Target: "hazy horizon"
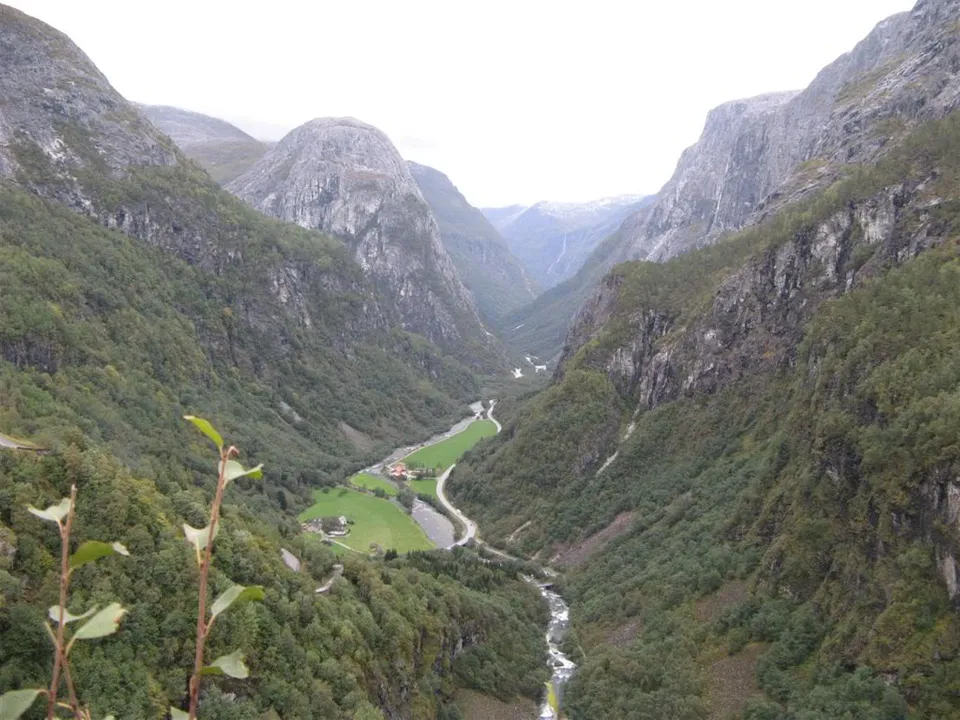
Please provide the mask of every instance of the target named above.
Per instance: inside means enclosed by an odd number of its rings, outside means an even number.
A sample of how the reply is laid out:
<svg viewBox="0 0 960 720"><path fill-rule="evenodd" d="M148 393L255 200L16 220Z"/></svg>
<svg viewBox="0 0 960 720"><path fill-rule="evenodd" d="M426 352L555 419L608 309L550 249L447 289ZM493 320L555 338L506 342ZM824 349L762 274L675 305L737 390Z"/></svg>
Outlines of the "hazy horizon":
<svg viewBox="0 0 960 720"><path fill-rule="evenodd" d="M260 139L273 140L316 116L352 116L378 127L389 136L404 157L445 172L475 207L530 205L538 201L581 202L608 196L655 194L669 178L683 149L696 142L708 111L723 102L779 90L803 89L821 68L849 50L882 19L913 6L911 0L811 0L804 4L771 4L763 0L629 6L614 0L598 0L587 7L533 1L518 5L502 2L452 4L431 0L403 3L374 2L302 4L277 0L255 12L219 0L203 3L173 0L161 6L100 0L96 13L71 0L13 0L9 3L70 35L129 101L178 107L227 120ZM123 27L150 28L151 33L117 31Z"/></svg>

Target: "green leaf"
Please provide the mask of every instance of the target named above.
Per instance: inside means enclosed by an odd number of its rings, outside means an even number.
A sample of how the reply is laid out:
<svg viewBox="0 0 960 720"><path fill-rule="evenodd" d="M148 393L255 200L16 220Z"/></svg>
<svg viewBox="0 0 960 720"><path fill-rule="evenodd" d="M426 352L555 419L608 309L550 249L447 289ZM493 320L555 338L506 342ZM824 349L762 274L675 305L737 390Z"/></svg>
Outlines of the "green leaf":
<svg viewBox="0 0 960 720"><path fill-rule="evenodd" d="M28 710L35 700L43 691L38 689L21 689L7 692L0 696L0 720L15 720Z"/></svg>
<svg viewBox="0 0 960 720"><path fill-rule="evenodd" d="M58 523L68 514L70 510L71 502L69 498L63 498L58 505L53 505L44 510L40 510L30 505L27 506L28 511L39 518Z"/></svg>
<svg viewBox="0 0 960 720"><path fill-rule="evenodd" d="M189 714L184 711L174 707L170 707L169 713L170 711L171 720L189 720Z"/></svg>
<svg viewBox="0 0 960 720"><path fill-rule="evenodd" d="M86 541L70 556L69 562L71 568L76 568L99 558L117 554L127 556L129 555L129 551L120 542L109 543L98 541Z"/></svg>
<svg viewBox="0 0 960 720"><path fill-rule="evenodd" d="M224 474L226 483L243 476L249 476L255 479L262 479L262 464L248 470L244 468L240 463L234 460L227 460L226 465L226 469ZM222 469L222 463L218 468L218 472Z"/></svg>
<svg viewBox="0 0 960 720"><path fill-rule="evenodd" d="M127 611L118 603L113 603L96 614L76 631L71 641L81 639L92 639L111 635L117 631L119 623Z"/></svg>
<svg viewBox="0 0 960 720"><path fill-rule="evenodd" d="M228 655L222 656L213 661L212 665L203 668L202 674L218 674L222 673L237 679L246 679L249 675L249 671L243 661L243 656L242 651L238 650Z"/></svg>
<svg viewBox="0 0 960 720"><path fill-rule="evenodd" d="M75 615L66 610L64 614L64 620L65 624L86 618L92 615L97 609L95 606L86 612L80 615ZM55 605L49 608L48 615L53 622L59 623L59 606Z"/></svg>
<svg viewBox="0 0 960 720"><path fill-rule="evenodd" d="M188 415L183 418L190 422L196 427L217 445L218 449L222 451L223 447L223 441L221 436L213 426L205 419L190 415Z"/></svg>
<svg viewBox="0 0 960 720"><path fill-rule="evenodd" d="M207 547L210 534L209 525L199 529L193 528L187 524L183 524L183 528L188 541L195 546L198 551L203 550ZM213 534L214 540L219 532L219 524Z"/></svg>
<svg viewBox="0 0 960 720"><path fill-rule="evenodd" d="M252 586L246 587L238 585L234 585L219 596L211 607L211 616L216 617L237 602L256 600L262 600L264 596L264 591L262 586Z"/></svg>

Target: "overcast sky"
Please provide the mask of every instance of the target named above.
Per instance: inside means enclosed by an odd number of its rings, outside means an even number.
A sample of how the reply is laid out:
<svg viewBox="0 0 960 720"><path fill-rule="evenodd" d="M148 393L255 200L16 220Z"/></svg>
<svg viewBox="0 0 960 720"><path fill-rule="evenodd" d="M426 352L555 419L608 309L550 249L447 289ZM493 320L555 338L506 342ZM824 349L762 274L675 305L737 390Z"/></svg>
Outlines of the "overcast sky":
<svg viewBox="0 0 960 720"><path fill-rule="evenodd" d="M655 192L670 176L682 149L697 140L708 109L724 101L771 91L805 87L822 67L854 46L880 19L912 7L911 0L549 0L336 0L247 2L212 0L3 0L69 34L128 99L154 104L169 104L225 118L264 139L279 139L286 131L314 117L350 115L382 128L406 157L447 172L473 205L492 206L548 200L577 201L617 194Z"/></svg>

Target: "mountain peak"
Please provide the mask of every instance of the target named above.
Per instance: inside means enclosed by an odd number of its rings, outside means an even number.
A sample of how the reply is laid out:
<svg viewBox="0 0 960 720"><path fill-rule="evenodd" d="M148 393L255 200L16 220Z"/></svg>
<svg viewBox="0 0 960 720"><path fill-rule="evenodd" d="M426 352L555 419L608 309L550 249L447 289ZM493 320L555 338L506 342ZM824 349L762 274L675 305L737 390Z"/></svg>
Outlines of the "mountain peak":
<svg viewBox="0 0 960 720"><path fill-rule="evenodd" d="M398 309L402 326L448 348L459 348L462 357L469 352L464 341L471 338L478 347L493 347L478 317L472 298L440 240L440 230L407 165L387 136L381 130L353 118L317 118L299 126L278 142L254 166L227 186L228 190L265 214L343 237L354 249L356 260L383 292L388 302Z"/></svg>

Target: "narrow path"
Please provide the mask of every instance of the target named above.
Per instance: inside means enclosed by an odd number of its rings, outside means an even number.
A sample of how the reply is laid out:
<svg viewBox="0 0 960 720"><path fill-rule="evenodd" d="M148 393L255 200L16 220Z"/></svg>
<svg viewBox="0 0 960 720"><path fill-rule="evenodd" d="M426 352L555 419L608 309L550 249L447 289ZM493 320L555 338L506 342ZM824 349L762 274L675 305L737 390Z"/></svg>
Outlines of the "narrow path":
<svg viewBox="0 0 960 720"><path fill-rule="evenodd" d="M330 590L330 589L336 581L342 574L345 567L341 564L335 564L333 567L333 571L327 580L321 586L316 589L316 593L319 594L325 593Z"/></svg>

